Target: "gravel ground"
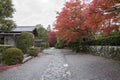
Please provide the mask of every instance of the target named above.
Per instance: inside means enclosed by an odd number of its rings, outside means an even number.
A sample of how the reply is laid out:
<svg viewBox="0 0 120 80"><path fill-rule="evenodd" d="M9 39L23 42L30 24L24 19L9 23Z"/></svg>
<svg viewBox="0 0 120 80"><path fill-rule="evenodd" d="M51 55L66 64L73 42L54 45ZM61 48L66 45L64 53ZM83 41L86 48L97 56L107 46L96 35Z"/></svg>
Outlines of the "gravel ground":
<svg viewBox="0 0 120 80"><path fill-rule="evenodd" d="M80 54L82 55L66 55L66 57L67 61L70 66L71 67L69 67L72 73L71 80L120 80L120 62L118 62L111 60L96 56L88 55L84 55Z"/></svg>
<svg viewBox="0 0 120 80"><path fill-rule="evenodd" d="M0 72L0 80L40 80L42 74L47 67L47 66L52 59L54 57L51 55L42 55L44 56L40 56L29 61L25 63L21 66L17 67L15 67L11 69L5 70L7 71Z"/></svg>
<svg viewBox="0 0 120 80"><path fill-rule="evenodd" d="M0 80L120 80L120 62L115 61L111 60L96 56L94 56L86 54L76 54L70 50L68 49L59 49L51 48L43 51L43 54L38 57L34 58L31 60L27 62L21 66L17 67L1 72L0 73Z"/></svg>
<svg viewBox="0 0 120 80"><path fill-rule="evenodd" d="M49 48L51 49L47 49L43 51L43 55L33 59L30 61L26 63L21 66L10 69L6 71L0 72L0 80L69 80L70 78L70 71L68 70L68 66L65 61L64 56L61 52L61 50L53 49L55 48Z"/></svg>

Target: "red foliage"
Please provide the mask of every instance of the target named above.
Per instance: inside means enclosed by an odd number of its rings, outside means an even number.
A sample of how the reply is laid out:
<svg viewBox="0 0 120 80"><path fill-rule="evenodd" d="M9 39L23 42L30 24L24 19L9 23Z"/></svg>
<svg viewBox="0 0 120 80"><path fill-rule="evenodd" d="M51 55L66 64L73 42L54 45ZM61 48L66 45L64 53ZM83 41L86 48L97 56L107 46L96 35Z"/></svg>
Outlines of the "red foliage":
<svg viewBox="0 0 120 80"><path fill-rule="evenodd" d="M65 6L59 14L58 12L57 20L55 26L56 31L57 29L57 35L61 38L67 40L68 43L71 42L78 40L81 38L85 37L91 33L95 33L99 31L103 30L103 32L109 36L109 33L113 30L115 30L114 26L115 28L116 24L114 23L118 22L119 17L120 19L120 14L114 10L114 7L116 3L119 3L119 0L93 0L91 3L87 4L82 4L80 0L71 0L70 2L66 2ZM117 27L116 30L118 30Z"/></svg>
<svg viewBox="0 0 120 80"><path fill-rule="evenodd" d="M113 26L111 27L107 27L103 29L104 35L105 37L106 35L106 37L110 35L110 32L114 30L115 31L119 31L119 27L117 26Z"/></svg>
<svg viewBox="0 0 120 80"><path fill-rule="evenodd" d="M86 17L86 21L84 22L86 26L87 26L94 32L96 32L100 30L104 30L104 28L106 33L107 31L107 36L109 36L108 34L113 30L112 26L113 27L117 25L112 23L116 23L120 17L120 14L115 12L113 9L113 7L116 3L115 4L114 0L93 0L91 4L90 2L90 4L86 9L85 13Z"/></svg>
<svg viewBox="0 0 120 80"><path fill-rule="evenodd" d="M57 19L55 26L55 29L58 30L57 35L61 38L67 40L68 43L76 40L79 40L79 37L85 36L87 35L87 31L85 26L83 25L84 17L82 15L83 11L82 11L85 5L80 3L82 2L79 0L71 0L71 1L66 3L65 6L62 11L58 14Z"/></svg>
<svg viewBox="0 0 120 80"><path fill-rule="evenodd" d="M53 31L51 33L50 31L48 35L49 37L49 44L53 46L57 41L56 33Z"/></svg>

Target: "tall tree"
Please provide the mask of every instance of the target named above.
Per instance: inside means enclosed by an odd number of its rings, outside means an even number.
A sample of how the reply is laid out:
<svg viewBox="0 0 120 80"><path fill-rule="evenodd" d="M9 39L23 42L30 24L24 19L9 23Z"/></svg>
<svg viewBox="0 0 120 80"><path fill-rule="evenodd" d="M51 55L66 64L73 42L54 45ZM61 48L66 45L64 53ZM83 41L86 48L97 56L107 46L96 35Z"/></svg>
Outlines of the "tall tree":
<svg viewBox="0 0 120 80"><path fill-rule="evenodd" d="M84 16L86 16L86 21L84 23L86 26L90 28L93 32L93 33L97 32L101 30L103 31L105 36L109 36L110 32L113 30L118 30L118 26L114 23L118 22L118 20L120 16L120 14L118 12L114 11L113 12L113 8L116 4L116 2L113 2L116 0L93 0L86 9L85 13L84 11ZM102 3L104 4L101 4Z"/></svg>
<svg viewBox="0 0 120 80"><path fill-rule="evenodd" d="M44 25L39 24L37 26L36 24L38 34L38 38L45 40L43 41L48 41L48 31L42 26Z"/></svg>
<svg viewBox="0 0 120 80"><path fill-rule="evenodd" d="M119 21L120 17L120 6L118 5L120 2L119 0L92 0L92 2L90 3L81 3L81 1L79 0L71 0L68 2L66 2L65 6L60 13L58 13L57 19L56 21L55 28L57 32L57 34L61 39L65 39L68 43L71 42L77 41L82 39L83 41L84 39L84 38L92 35L93 36L100 31L104 33L104 36L109 36L110 32L113 31L119 31L119 28L117 24L115 24Z"/></svg>
<svg viewBox="0 0 120 80"><path fill-rule="evenodd" d="M47 30L49 32L51 32L51 25L48 25Z"/></svg>
<svg viewBox="0 0 120 80"><path fill-rule="evenodd" d="M61 38L67 40L68 43L74 41L79 40L85 36L87 35L87 31L86 28L87 30L86 25L85 27L83 23L84 21L84 16L82 16L82 15L84 8L85 5L80 2L82 1L78 0L71 0L70 2L66 2L65 6L59 14L58 12L57 20L55 26L56 31L57 29L57 35Z"/></svg>
<svg viewBox="0 0 120 80"><path fill-rule="evenodd" d="M15 27L15 24L14 21L10 18L14 17L12 15L14 11L15 11L13 7L12 0L0 0L0 29L4 32L9 31L13 28Z"/></svg>

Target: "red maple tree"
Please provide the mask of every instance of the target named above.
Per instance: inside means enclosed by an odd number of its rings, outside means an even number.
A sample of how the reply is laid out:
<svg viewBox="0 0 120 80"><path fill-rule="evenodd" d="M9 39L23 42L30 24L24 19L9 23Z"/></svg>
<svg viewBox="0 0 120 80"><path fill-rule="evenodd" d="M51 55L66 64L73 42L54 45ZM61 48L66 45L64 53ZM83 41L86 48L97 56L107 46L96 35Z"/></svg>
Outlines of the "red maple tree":
<svg viewBox="0 0 120 80"><path fill-rule="evenodd" d="M71 0L70 2L66 2L65 6L59 14L58 12L57 20L55 25L55 29L58 30L57 33L57 34L60 38L65 39L68 43L74 41L78 40L82 37L87 35L87 31L85 26L83 25L84 19L84 17L82 16L85 5L80 2L82 1L78 0Z"/></svg>
<svg viewBox="0 0 120 80"><path fill-rule="evenodd" d="M65 6L59 14L58 12L57 20L55 26L56 31L57 29L57 35L61 38L67 40L68 44L70 42L76 41L82 39L90 34L94 34L100 31L104 32L105 37L106 36L109 36L110 32L114 30L118 31L119 29L117 28L119 28L116 24L118 21L120 17L120 13L115 10L117 8L115 7L120 1L118 0L93 0L91 3L87 4L83 3L79 0L72 0L68 2L66 2Z"/></svg>
<svg viewBox="0 0 120 80"><path fill-rule="evenodd" d="M50 31L48 35L49 37L49 42L50 46L54 46L56 44L57 40L56 34L53 30L51 33Z"/></svg>
<svg viewBox="0 0 120 80"><path fill-rule="evenodd" d="M85 14L86 16L86 21L83 23L88 27L94 32L94 33L99 31L102 30L103 30L103 31L106 36L110 36L109 35L112 30L119 30L115 28L120 28L116 25L116 21L117 23L119 18L120 18L120 14L114 11L116 10L113 9L116 4L117 3L113 0L93 0L86 9L84 16Z"/></svg>

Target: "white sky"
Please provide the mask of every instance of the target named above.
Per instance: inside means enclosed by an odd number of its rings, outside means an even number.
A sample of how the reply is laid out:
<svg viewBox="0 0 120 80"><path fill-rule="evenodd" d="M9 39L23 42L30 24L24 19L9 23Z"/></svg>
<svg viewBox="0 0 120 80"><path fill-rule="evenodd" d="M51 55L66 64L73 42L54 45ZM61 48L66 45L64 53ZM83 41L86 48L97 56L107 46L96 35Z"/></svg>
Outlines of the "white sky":
<svg viewBox="0 0 120 80"><path fill-rule="evenodd" d="M12 0L14 5L14 7L16 10L16 11L13 16L14 16L13 19L18 26L34 26L38 24L42 24L45 28L46 27L50 24L52 26L56 19L56 12L58 11L60 12L63 7L65 3L65 1L70 1L68 0ZM91 1L89 0L84 0L87 1Z"/></svg>
<svg viewBox="0 0 120 80"><path fill-rule="evenodd" d="M56 17L56 13L57 11L61 11L62 8L65 2L65 0L13 0L14 7L16 10L16 11L13 16L14 16L13 19L18 26L34 26L38 24L41 24L45 27L47 27L50 23L51 27L54 22L56 18L54 17Z"/></svg>

